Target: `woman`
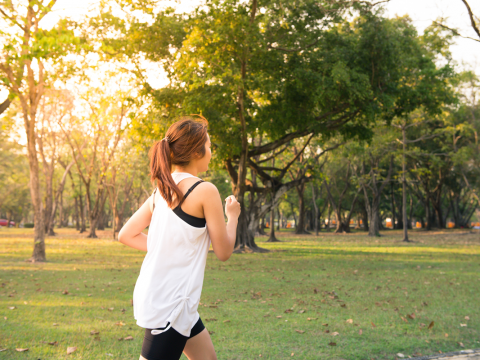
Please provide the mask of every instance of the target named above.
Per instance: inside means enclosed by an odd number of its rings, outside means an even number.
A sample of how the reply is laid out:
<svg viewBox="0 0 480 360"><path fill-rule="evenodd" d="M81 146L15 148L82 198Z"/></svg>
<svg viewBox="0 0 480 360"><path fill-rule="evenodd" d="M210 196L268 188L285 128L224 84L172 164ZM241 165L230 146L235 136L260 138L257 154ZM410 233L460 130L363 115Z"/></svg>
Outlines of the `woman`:
<svg viewBox="0 0 480 360"><path fill-rule="evenodd" d="M147 251L133 294L134 316L139 326L146 328L140 360L178 360L183 351L189 360L206 360L217 359L211 339L197 312L200 299L208 250L211 242L215 254L220 261L226 261L232 254L235 242L240 206L233 195L226 198L225 213L229 221L225 224L220 194L215 186L198 178L196 174L207 171L211 157L210 140L207 130L207 122L204 118L198 119L186 117L170 126L165 138L155 143L150 151L150 176L157 186L152 194L121 229L118 236L121 243L139 250ZM148 236L141 232L149 225Z"/></svg>

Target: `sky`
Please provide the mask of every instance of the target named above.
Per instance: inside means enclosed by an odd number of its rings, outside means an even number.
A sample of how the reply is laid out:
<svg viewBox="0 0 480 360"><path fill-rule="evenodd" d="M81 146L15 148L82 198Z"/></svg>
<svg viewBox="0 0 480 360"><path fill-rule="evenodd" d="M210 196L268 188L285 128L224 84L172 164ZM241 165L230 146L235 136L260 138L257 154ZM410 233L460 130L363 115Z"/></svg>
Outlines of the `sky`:
<svg viewBox="0 0 480 360"><path fill-rule="evenodd" d="M479 39L471 27L466 7L461 0L391 0L384 4L386 17L402 16L408 14L420 33L435 20L441 17L446 18L445 22L449 27L457 28L461 35ZM86 14L99 0L58 0L51 13L42 20L41 26L47 28L52 26L61 18L67 16L74 19ZM467 68L473 69L480 76L480 42L456 37L455 44L451 48L453 58L462 69ZM162 70L155 64L146 64L147 78L152 87L157 88L167 85L168 81L164 76ZM178 12L187 12L192 10L201 3L201 0L179 0L175 1L159 1L159 7L168 6L176 7ZM474 13L480 16L480 0L468 0ZM6 97L6 92L0 92L0 101Z"/></svg>

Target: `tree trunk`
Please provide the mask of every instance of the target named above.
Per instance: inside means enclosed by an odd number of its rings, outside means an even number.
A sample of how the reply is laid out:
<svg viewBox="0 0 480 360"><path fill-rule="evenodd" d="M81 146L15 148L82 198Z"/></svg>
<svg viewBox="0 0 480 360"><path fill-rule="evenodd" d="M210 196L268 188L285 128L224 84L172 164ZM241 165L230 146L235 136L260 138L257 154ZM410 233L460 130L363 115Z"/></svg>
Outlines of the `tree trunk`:
<svg viewBox="0 0 480 360"><path fill-rule="evenodd" d="M432 229L432 218L430 210L431 210L430 204L430 200L428 194L427 195L425 198L425 205L426 221L425 228L428 232L429 231Z"/></svg>
<svg viewBox="0 0 480 360"><path fill-rule="evenodd" d="M372 200L372 204L367 207L367 209L369 225L368 235L371 236L380 236L379 229L380 231L379 222L379 216L378 212L379 208L379 197L374 196Z"/></svg>
<svg viewBox="0 0 480 360"><path fill-rule="evenodd" d="M62 192L58 203L59 215L58 214L59 220L57 228L58 227L64 227L64 219L65 217L63 203L63 190Z"/></svg>
<svg viewBox="0 0 480 360"><path fill-rule="evenodd" d="M380 224L379 211L381 196L383 190L385 186L390 180L393 167L393 155L390 159L390 163L388 173L385 179L381 182L377 182L375 170L374 169L378 168L380 160L372 161L372 166L370 172L371 177L371 181L372 197L371 204L367 192L367 187L365 183L362 183L361 187L363 188L365 198L366 210L368 214L369 225L369 229L368 236L380 236L379 229L380 231ZM364 175L364 164L362 167L362 175ZM377 185L381 184L379 188Z"/></svg>
<svg viewBox="0 0 480 360"><path fill-rule="evenodd" d="M44 220L45 226L45 233L49 235L56 235L53 231L53 223L52 225L53 220L52 216L53 202L53 188L52 184L53 180L53 174L50 176L46 176L46 184L45 188L46 192L45 197Z"/></svg>
<svg viewBox="0 0 480 360"><path fill-rule="evenodd" d="M319 211L318 207L316 203L316 199L315 188L312 181L311 185L312 191L312 199L314 210L315 217L314 222L314 227L315 235L318 236L318 223Z"/></svg>
<svg viewBox="0 0 480 360"><path fill-rule="evenodd" d="M80 211L81 219L81 224L80 233L86 232L86 206L85 206L83 201L83 197L80 192L79 198ZM80 184L80 190L81 192L81 182Z"/></svg>
<svg viewBox="0 0 480 360"><path fill-rule="evenodd" d="M259 221L259 226L258 233L261 235L267 235L265 231L265 216L262 216L261 219L260 223Z"/></svg>
<svg viewBox="0 0 480 360"><path fill-rule="evenodd" d="M277 214L278 218L277 225L277 229L275 229L279 231L280 229L281 218L281 215L280 210L278 205L277 208Z"/></svg>
<svg viewBox="0 0 480 360"><path fill-rule="evenodd" d="M368 232L369 230L368 214L366 209L366 205L362 207L362 214L361 212L363 226L364 230Z"/></svg>
<svg viewBox="0 0 480 360"><path fill-rule="evenodd" d="M24 110L24 114L27 138L27 147L30 172L30 190L34 214L34 247L32 255L29 260L32 262L42 262L46 261L45 242L45 233L44 210L42 206L42 202L40 189L39 168L36 146L35 131L35 114L30 114L30 119L28 119L28 112Z"/></svg>
<svg viewBox="0 0 480 360"><path fill-rule="evenodd" d="M47 224L48 228L48 234L54 237L55 233L53 229L56 212L57 207L64 190L65 183L67 178L67 175L74 164L74 161L73 161L67 165L69 166L65 166L65 170L61 180L57 187L57 190L53 199L53 204L51 208L51 212L49 220ZM60 224L62 219L61 217L62 215L60 212ZM60 162L61 166L64 164ZM53 172L52 175L53 178Z"/></svg>
<svg viewBox="0 0 480 360"><path fill-rule="evenodd" d="M266 241L269 242L278 242L281 240L278 240L275 236L275 227L274 223L275 213L275 209L272 205L272 209L270 212L270 235L268 240Z"/></svg>
<svg viewBox="0 0 480 360"><path fill-rule="evenodd" d="M297 234L310 234L309 232L305 230L305 214L304 193L304 186L303 184L301 185L296 187L297 192L299 200L298 205L299 211L298 220L298 224L296 228L294 233Z"/></svg>
<svg viewBox="0 0 480 360"><path fill-rule="evenodd" d="M394 190L394 186L392 181L391 186L391 203L392 221L392 229L396 229L397 228L396 223L396 210L395 205Z"/></svg>
<svg viewBox="0 0 480 360"><path fill-rule="evenodd" d="M331 226L331 205L329 201L328 206L328 213L327 220L326 231L330 232Z"/></svg>
<svg viewBox="0 0 480 360"><path fill-rule="evenodd" d="M74 209L75 227L78 232L80 229L79 217L78 200L76 196L74 199Z"/></svg>
<svg viewBox="0 0 480 360"><path fill-rule="evenodd" d="M407 208L406 175L406 129L404 125L402 128L403 143L402 166L402 190L403 188L402 197L402 209L403 231L403 242L410 242L408 235L408 227Z"/></svg>

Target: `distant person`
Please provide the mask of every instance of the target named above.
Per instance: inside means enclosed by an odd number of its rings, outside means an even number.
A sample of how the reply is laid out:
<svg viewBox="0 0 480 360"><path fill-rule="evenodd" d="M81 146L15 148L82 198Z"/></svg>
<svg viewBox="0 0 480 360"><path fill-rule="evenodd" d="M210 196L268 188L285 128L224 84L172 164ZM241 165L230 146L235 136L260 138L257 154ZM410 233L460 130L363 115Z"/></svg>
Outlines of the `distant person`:
<svg viewBox="0 0 480 360"><path fill-rule="evenodd" d="M183 351L189 360L212 360L217 359L212 341L197 311L202 291L207 254L211 243L215 254L221 262L229 259L234 248L240 205L232 194L226 200L225 213L229 221L225 223L221 197L216 186L197 177L198 173L207 171L211 156L211 144L207 129L208 121L202 117L198 119L189 116L171 125L167 131L165 138L155 143L150 151L150 176L157 186L151 195L122 228L118 236L120 243L147 252L133 294L134 316L139 326L145 328L145 332L140 359L153 360L179 360ZM149 225L148 236L141 232Z"/></svg>

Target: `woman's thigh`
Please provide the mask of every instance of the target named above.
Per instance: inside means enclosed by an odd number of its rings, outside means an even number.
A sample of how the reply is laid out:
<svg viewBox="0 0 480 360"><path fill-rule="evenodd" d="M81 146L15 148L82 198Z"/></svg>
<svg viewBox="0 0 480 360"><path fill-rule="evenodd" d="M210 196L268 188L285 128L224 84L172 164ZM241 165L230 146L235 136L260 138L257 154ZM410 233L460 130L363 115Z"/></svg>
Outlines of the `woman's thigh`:
<svg viewBox="0 0 480 360"><path fill-rule="evenodd" d="M183 352L189 360L217 360L217 359L213 344L209 334L206 328L195 336L187 340L185 347Z"/></svg>

